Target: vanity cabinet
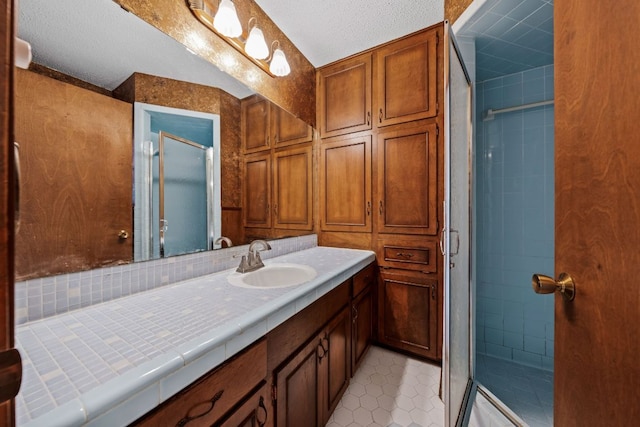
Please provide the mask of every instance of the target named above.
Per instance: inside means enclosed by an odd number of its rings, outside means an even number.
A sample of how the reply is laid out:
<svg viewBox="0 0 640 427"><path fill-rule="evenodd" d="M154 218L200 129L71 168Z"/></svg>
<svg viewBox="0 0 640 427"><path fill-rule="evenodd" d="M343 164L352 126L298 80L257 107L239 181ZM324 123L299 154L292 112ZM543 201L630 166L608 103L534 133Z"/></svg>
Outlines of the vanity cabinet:
<svg viewBox="0 0 640 427"><path fill-rule="evenodd" d="M373 336L373 295L374 285L376 281L376 267L372 264L355 275L353 279L352 301L351 305L352 309L352 337L351 360L351 372L354 373L360 365L371 344Z"/></svg>
<svg viewBox="0 0 640 427"><path fill-rule="evenodd" d="M267 342L263 339L214 370L133 424L136 426L163 427L211 425L218 422L235 407L251 394L252 390L266 380L267 374ZM257 408L255 416L261 416ZM242 381L237 380L242 377Z"/></svg>
<svg viewBox="0 0 640 427"><path fill-rule="evenodd" d="M340 137L323 140L320 149L320 201L321 211L320 216L322 231L372 232L372 148L370 134L356 137Z"/></svg>
<svg viewBox="0 0 640 427"><path fill-rule="evenodd" d="M313 214L312 210L313 200L312 155L313 151L310 144L299 148L290 148L280 151L276 151L273 155L273 228L308 230L313 229Z"/></svg>
<svg viewBox="0 0 640 427"><path fill-rule="evenodd" d="M315 425L324 426L348 385L350 376L349 354L350 332L349 310L345 307L327 325L274 374L274 378L277 412L276 425L293 427Z"/></svg>
<svg viewBox="0 0 640 427"><path fill-rule="evenodd" d="M422 273L399 270L383 270L380 275L378 294L378 340L383 344L424 357L434 359L440 359L438 341L438 317L442 314L439 308L439 282L436 277L430 277Z"/></svg>
<svg viewBox="0 0 640 427"><path fill-rule="evenodd" d="M372 125L371 111L372 77L372 54L370 52L324 67L318 70L316 82L318 99L317 106L319 121L320 133L323 138L354 132L371 129Z"/></svg>

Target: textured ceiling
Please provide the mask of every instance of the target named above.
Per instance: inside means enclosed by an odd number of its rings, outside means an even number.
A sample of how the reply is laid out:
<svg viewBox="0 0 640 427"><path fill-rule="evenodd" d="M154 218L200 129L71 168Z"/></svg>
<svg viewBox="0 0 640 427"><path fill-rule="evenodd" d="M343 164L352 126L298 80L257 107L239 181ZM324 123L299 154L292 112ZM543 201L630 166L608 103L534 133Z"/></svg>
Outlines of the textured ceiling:
<svg viewBox="0 0 640 427"><path fill-rule="evenodd" d="M476 47L476 80L481 81L554 63L553 48L553 0L487 0L480 8L463 26L456 35L475 39Z"/></svg>
<svg viewBox="0 0 640 427"><path fill-rule="evenodd" d="M130 13L126 12L111 0L22 0L19 5L18 36L31 44L35 62L112 91L134 72L139 72L222 88L240 99L252 93L248 88L202 59L190 53L179 43Z"/></svg>
<svg viewBox="0 0 640 427"><path fill-rule="evenodd" d="M257 3L315 67L319 67L440 22L444 19L444 0L255 0Z"/></svg>

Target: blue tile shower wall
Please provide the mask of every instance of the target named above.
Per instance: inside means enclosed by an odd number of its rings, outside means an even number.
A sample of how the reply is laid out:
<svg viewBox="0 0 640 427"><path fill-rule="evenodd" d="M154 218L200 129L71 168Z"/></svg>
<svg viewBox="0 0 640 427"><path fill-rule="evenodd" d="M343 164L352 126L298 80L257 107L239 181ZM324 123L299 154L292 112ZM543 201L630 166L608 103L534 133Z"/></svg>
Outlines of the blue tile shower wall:
<svg viewBox="0 0 640 427"><path fill-rule="evenodd" d="M476 88L477 104L476 163L478 244L477 281L477 313L476 346L477 352L546 369L553 370L554 330L554 297L550 295L535 295L531 286L531 277L535 272L554 276L554 109L552 105L496 115L494 120L482 121L482 115L488 109L497 109L553 99L553 64L478 83Z"/></svg>
<svg viewBox="0 0 640 427"><path fill-rule="evenodd" d="M18 325L84 307L181 281L235 267L239 264L239 255L247 253L247 245L230 248L222 251L210 251L162 259L60 275L18 282L15 285L15 320ZM317 235L304 236L270 241L272 250L262 253L262 258L267 259L317 246Z"/></svg>

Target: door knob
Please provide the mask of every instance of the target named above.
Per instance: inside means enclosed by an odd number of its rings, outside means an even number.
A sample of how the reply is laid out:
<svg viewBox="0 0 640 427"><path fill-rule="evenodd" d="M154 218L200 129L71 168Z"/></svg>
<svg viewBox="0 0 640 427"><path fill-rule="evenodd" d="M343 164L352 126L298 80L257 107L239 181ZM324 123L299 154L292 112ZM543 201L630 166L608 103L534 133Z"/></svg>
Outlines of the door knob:
<svg viewBox="0 0 640 427"><path fill-rule="evenodd" d="M532 286L534 291L539 294L546 294L553 293L557 291L561 293L565 300L572 301L575 297L575 283L569 274L565 273L561 273L557 281L547 275L535 274L532 277Z"/></svg>

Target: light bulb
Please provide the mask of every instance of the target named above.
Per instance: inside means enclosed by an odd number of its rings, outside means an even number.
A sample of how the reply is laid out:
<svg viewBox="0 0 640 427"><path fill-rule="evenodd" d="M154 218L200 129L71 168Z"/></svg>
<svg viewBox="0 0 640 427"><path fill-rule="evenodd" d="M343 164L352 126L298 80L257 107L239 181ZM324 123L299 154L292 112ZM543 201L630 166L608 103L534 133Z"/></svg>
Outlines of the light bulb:
<svg viewBox="0 0 640 427"><path fill-rule="evenodd" d="M273 53L273 57L270 64L270 72L276 76L287 76L290 72L290 67L287 61L284 53L281 49L277 48Z"/></svg>
<svg viewBox="0 0 640 427"><path fill-rule="evenodd" d="M219 8L214 18L213 26L221 34L230 38L238 38L242 33L242 28L236 12L235 6L231 0L222 0L219 6Z"/></svg>
<svg viewBox="0 0 640 427"><path fill-rule="evenodd" d="M256 59L263 59L267 58L269 54L269 50L264 38L263 32L255 26L251 29L245 47L245 52L252 57Z"/></svg>

